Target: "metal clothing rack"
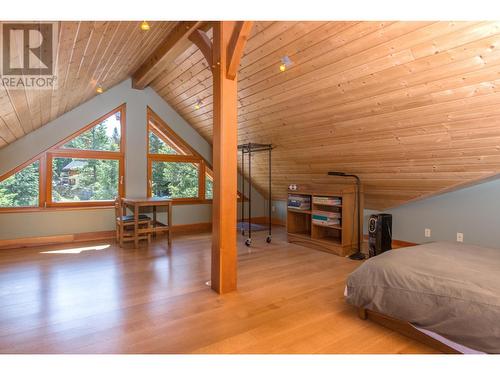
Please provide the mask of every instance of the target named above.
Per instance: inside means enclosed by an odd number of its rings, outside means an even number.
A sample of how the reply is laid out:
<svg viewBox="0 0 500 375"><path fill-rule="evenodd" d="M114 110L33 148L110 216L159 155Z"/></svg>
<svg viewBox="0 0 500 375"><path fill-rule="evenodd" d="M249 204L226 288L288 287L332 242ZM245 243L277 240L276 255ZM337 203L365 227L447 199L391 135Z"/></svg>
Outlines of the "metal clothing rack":
<svg viewBox="0 0 500 375"><path fill-rule="evenodd" d="M250 246L252 242L252 216L251 211L252 189L251 159L252 153L268 151L268 187L269 191L268 198L268 215L269 219L268 224L268 235L266 239L266 243L270 243L272 238L272 228L271 217L272 213L271 188L271 178L272 174L271 170L272 152L273 146L271 144L247 143L245 144L238 145L238 150L241 151L242 190L241 218L243 223L245 223L245 206L244 202L245 192L245 155L248 154L248 177L249 175L248 184L249 188L248 197L248 237L245 242L246 246ZM243 236L246 234L244 226L241 231Z"/></svg>

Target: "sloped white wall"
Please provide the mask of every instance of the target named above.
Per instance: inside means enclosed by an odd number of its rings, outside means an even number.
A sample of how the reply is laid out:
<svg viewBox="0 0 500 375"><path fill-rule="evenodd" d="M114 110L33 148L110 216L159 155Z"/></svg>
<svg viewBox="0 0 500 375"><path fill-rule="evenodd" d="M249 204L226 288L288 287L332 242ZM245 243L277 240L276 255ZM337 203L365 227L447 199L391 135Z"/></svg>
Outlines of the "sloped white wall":
<svg viewBox="0 0 500 375"><path fill-rule="evenodd" d="M464 233L464 243L496 248L500 248L500 196L500 178L469 187L399 206L383 212L393 214L393 239L417 243L423 243L435 241L456 241L456 232ZM371 210L365 210L365 232L367 232L367 221L370 215L379 212ZM431 237L427 238L424 234L426 228L431 229Z"/></svg>
<svg viewBox="0 0 500 375"><path fill-rule="evenodd" d="M127 196L146 196L147 185L146 114L147 106L151 107L176 133L208 160L212 160L212 146L207 142L152 89L134 90L131 86L131 80L127 79L106 92L92 99L15 142L0 150L0 175L5 173L51 147L59 141L72 134L96 119L126 102L126 128L125 187ZM114 230L114 210L100 208L85 210L47 210L33 212L0 213L0 239L8 239ZM211 204L206 204L174 206L173 225L207 222L211 222ZM263 197L253 189L252 204L253 216L265 216L265 203Z"/></svg>

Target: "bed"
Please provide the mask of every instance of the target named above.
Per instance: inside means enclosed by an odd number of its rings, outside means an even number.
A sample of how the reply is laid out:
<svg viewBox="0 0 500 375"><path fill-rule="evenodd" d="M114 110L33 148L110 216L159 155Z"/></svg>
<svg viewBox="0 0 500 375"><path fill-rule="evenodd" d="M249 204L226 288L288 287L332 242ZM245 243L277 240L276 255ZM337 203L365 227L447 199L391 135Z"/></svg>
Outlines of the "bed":
<svg viewBox="0 0 500 375"><path fill-rule="evenodd" d="M443 348L449 348L444 352L481 353L500 353L500 250L451 242L436 242L389 251L368 260L348 276L346 288L346 301L359 308L361 317L368 317L392 328L408 332L403 332L418 339L418 335L443 344Z"/></svg>

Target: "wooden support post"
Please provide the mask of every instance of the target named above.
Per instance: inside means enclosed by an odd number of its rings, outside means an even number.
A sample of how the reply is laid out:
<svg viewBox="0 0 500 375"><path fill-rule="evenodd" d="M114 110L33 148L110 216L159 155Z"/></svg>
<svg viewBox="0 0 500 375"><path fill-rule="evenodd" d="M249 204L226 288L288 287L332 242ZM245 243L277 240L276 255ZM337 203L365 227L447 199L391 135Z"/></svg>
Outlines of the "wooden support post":
<svg viewBox="0 0 500 375"><path fill-rule="evenodd" d="M237 253L236 234L237 212L237 73L245 44L249 36L252 25L250 21L219 21L213 23L213 41L212 43L203 30L194 30L188 39L198 46L212 69L213 81L213 170L214 174L213 185L212 224L212 254L211 285L212 289L221 294L236 290L237 282Z"/></svg>
<svg viewBox="0 0 500 375"><path fill-rule="evenodd" d="M214 93L213 108L213 164L214 170L212 240L212 262L211 285L212 289L221 294L236 290L237 282L237 245L236 241L237 205L237 74L227 76L229 65L239 64L243 48L239 42L238 49L234 48L235 38L239 39L238 35L242 28L240 22L223 21L213 23L213 38L212 57L214 62L213 73L213 87Z"/></svg>

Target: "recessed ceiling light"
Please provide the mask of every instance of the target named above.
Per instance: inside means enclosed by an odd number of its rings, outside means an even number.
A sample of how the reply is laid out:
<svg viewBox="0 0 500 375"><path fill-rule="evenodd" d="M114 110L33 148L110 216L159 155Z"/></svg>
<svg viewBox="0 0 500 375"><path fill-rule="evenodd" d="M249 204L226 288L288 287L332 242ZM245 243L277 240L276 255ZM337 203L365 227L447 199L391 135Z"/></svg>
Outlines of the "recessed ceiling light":
<svg viewBox="0 0 500 375"><path fill-rule="evenodd" d="M147 21L143 21L140 26L141 30L144 31L149 31L151 27L150 26Z"/></svg>
<svg viewBox="0 0 500 375"><path fill-rule="evenodd" d="M102 94L104 91L103 87L100 85L99 84L96 88L96 92L99 94Z"/></svg>
<svg viewBox="0 0 500 375"><path fill-rule="evenodd" d="M196 101L194 106L195 110L196 110L200 109L203 104L202 100L201 99L197 99L197 101Z"/></svg>

